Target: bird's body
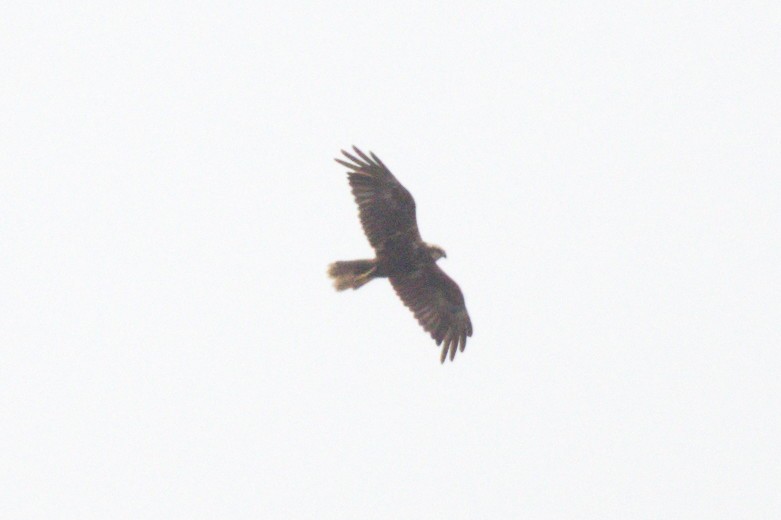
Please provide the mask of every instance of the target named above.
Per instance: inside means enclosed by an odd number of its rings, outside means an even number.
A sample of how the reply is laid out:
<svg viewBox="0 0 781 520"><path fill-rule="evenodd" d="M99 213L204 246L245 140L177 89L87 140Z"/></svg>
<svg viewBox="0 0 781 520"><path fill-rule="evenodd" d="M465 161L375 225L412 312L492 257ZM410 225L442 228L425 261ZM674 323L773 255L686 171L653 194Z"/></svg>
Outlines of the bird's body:
<svg viewBox="0 0 781 520"><path fill-rule="evenodd" d="M356 289L375 278L389 278L395 291L438 345L443 344L441 362L449 355L453 359L457 350L464 350L467 336L472 336L472 324L465 307L463 296L457 284L442 271L435 262L446 254L443 249L423 241L417 228L414 199L375 154L369 153L370 157L354 147L356 157L342 150L343 155L353 163L335 159L341 164L349 168L348 179L359 208L359 216L365 233L376 253L374 259L335 262L329 266L329 273L337 290Z"/></svg>

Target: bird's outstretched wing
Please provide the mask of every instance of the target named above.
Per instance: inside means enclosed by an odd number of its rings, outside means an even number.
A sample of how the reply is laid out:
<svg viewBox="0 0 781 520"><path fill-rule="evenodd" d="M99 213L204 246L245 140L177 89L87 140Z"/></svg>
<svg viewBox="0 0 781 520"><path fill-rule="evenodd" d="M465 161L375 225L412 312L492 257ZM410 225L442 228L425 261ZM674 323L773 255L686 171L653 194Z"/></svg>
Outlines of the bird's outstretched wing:
<svg viewBox="0 0 781 520"><path fill-rule="evenodd" d="M404 235L412 241L420 241L420 236L416 222L414 198L398 181L376 155L370 152L368 156L357 148L353 147L356 156L342 150L343 155L352 162L337 158L336 161L350 169L348 176L352 191L359 208L359 217L364 231L372 247L379 250L390 237L399 238Z"/></svg>
<svg viewBox="0 0 781 520"><path fill-rule="evenodd" d="M464 351L467 337L472 335L472 324L466 309L463 295L457 284L432 261L409 275L390 277L390 281L396 292L406 306L411 310L422 327L428 332L438 345L442 344L441 363L449 355L452 362L457 349Z"/></svg>

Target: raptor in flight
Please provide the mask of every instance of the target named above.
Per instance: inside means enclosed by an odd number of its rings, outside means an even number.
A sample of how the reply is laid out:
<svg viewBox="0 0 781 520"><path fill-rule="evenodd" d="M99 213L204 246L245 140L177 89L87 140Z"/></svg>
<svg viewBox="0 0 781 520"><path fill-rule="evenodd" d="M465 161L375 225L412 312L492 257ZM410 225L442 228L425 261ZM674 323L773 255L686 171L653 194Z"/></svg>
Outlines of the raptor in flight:
<svg viewBox="0 0 781 520"><path fill-rule="evenodd" d="M438 345L442 345L441 363L449 356L452 361L457 350L464 350L467 338L473 331L462 293L458 286L437 264L437 260L447 255L442 248L425 242L421 238L416 221L416 211L414 199L376 155L370 152L368 156L354 146L354 155L341 150L347 161L337 157L337 162L349 169L348 176L350 186L359 208L359 217L364 231L377 256L373 259L334 262L329 267L328 272L337 290L357 289L375 278L388 278L396 293Z"/></svg>

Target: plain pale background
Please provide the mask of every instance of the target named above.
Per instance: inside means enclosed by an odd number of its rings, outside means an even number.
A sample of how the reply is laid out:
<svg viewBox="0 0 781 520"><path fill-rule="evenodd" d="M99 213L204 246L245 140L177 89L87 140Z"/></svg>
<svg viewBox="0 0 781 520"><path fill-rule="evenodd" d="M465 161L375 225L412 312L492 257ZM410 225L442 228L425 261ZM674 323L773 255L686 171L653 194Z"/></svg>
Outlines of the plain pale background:
<svg viewBox="0 0 781 520"><path fill-rule="evenodd" d="M603 2L573 3L460 2L427 6L413 2L70 2L5 7L0 24L0 341L0 516L7 518L781 518L781 169L781 8L777 2ZM476 331L463 354L441 367L438 350L382 279L350 294L334 292L324 270L332 260L370 257L337 153L353 144L375 151L415 196L422 236L449 251L440 264L462 287Z"/></svg>

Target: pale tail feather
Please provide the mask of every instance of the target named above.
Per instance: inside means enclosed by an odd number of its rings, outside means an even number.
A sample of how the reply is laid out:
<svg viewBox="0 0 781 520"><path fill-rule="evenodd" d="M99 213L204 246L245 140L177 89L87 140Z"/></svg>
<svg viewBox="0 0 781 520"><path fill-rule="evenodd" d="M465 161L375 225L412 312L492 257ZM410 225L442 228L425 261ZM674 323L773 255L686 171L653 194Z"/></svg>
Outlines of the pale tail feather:
<svg viewBox="0 0 781 520"><path fill-rule="evenodd" d="M376 265L375 260L354 260L352 261L338 261L329 265L328 272L329 276L333 279L333 284L337 291L342 291L348 289L357 289L370 281L375 277Z"/></svg>

